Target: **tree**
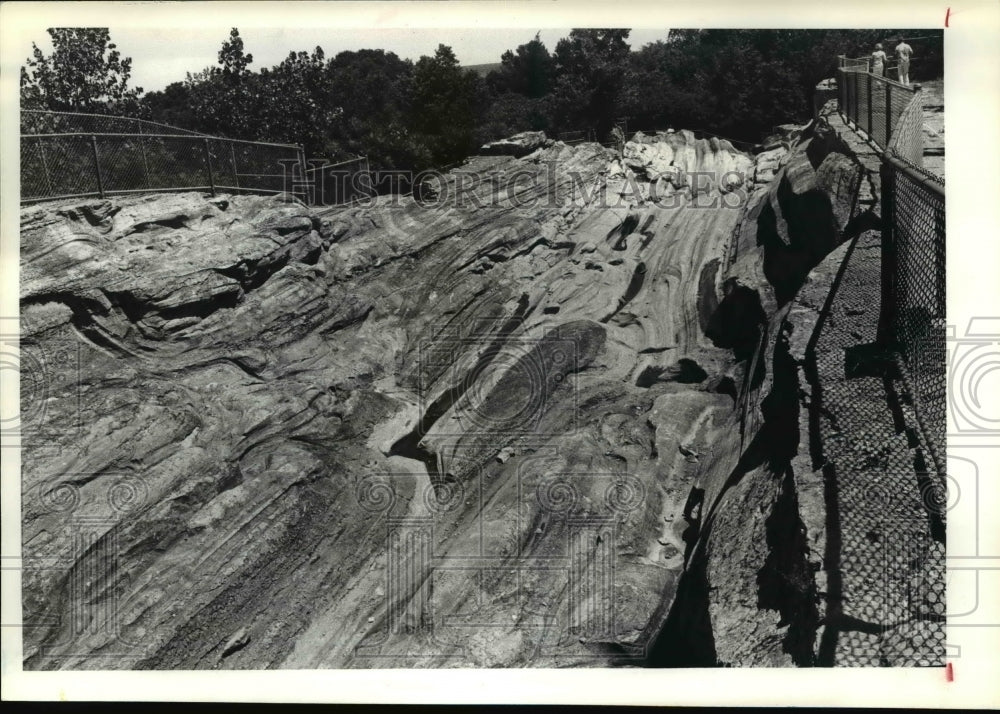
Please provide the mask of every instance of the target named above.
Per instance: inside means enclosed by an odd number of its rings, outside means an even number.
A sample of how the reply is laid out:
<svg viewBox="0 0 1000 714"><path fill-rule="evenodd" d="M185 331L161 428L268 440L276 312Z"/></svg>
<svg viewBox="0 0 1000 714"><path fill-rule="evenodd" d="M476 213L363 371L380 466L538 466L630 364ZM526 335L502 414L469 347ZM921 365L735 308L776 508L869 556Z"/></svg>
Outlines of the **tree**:
<svg viewBox="0 0 1000 714"><path fill-rule="evenodd" d="M414 129L426 136L435 164L445 164L462 159L474 148L474 132L480 115L488 101L482 79L472 70L462 70L451 48L442 44L437 49L433 57L422 56L414 68L412 113Z"/></svg>
<svg viewBox="0 0 1000 714"><path fill-rule="evenodd" d="M244 43L237 28L231 28L230 39L224 42L218 54L218 61L223 76L230 84L238 84L250 74L248 67L253 61L252 54L244 53Z"/></svg>
<svg viewBox="0 0 1000 714"><path fill-rule="evenodd" d="M192 109L191 88L183 82L172 82L162 90L158 91L147 92L141 100L144 115L156 121L174 126L195 130L199 130L198 120Z"/></svg>
<svg viewBox="0 0 1000 714"><path fill-rule="evenodd" d="M431 165L432 161L426 143L413 127L411 108L412 102L414 65L408 60L402 60L394 53L381 50L342 51L329 62L327 69L331 97L343 108L343 116L331 129L331 133L347 153L368 155L372 168L394 169L417 169Z"/></svg>
<svg viewBox="0 0 1000 714"><path fill-rule="evenodd" d="M545 96L551 89L553 70L553 59L537 33L533 40L517 47L515 52L508 50L501 56L501 69L491 73L489 81L495 93L511 92L535 99Z"/></svg>
<svg viewBox="0 0 1000 714"><path fill-rule="evenodd" d="M108 28L50 28L48 32L53 46L52 54L47 56L33 43L32 55L21 68L20 79L21 108L128 115L136 115L140 112L139 97L143 91L141 87L129 88L128 81L131 75L131 58L123 58L110 38Z"/></svg>
<svg viewBox="0 0 1000 714"><path fill-rule="evenodd" d="M253 129L257 135L276 141L301 143L309 155L325 155L335 151L335 146L329 140L334 127L343 113L343 109L338 105L338 97L331 90L323 49L317 46L311 54L303 51L289 53L288 57L272 69L262 69L253 85L255 90L253 97Z"/></svg>
<svg viewBox="0 0 1000 714"><path fill-rule="evenodd" d="M895 36L920 36L916 31L880 30L712 30L672 30L665 41L648 44L631 56L621 100L633 126L648 128L678 127L702 129L736 139L759 141L776 124L809 121L815 85L822 79L836 76L837 55L868 56L876 42ZM933 50L941 44L928 41L925 53L930 67L937 61Z"/></svg>
<svg viewBox="0 0 1000 714"><path fill-rule="evenodd" d="M512 92L507 92L494 97L479 122L475 136L475 145L481 145L486 142L507 137L520 132L544 130L548 128L549 103L546 97L534 99Z"/></svg>
<svg viewBox="0 0 1000 714"><path fill-rule="evenodd" d="M224 41L218 55L218 66L207 68L200 73L188 74L186 84L190 92L192 111L197 118L202 131L238 138L254 137L255 111L259 106L255 92L258 77L247 67L253 62L252 54L244 53L244 44L237 28L232 28L228 40Z"/></svg>
<svg viewBox="0 0 1000 714"><path fill-rule="evenodd" d="M630 52L630 48L626 41L630 33L629 29L573 29L568 38L560 39L554 54L556 80L555 87L557 119L562 128L592 128L601 135L610 130L621 111L620 97Z"/></svg>

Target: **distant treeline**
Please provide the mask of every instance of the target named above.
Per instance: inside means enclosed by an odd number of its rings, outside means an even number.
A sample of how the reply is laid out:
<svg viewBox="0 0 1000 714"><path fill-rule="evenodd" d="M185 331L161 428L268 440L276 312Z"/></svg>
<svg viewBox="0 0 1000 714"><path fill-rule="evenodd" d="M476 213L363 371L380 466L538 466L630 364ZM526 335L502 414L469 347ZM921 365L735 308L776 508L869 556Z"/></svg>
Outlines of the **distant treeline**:
<svg viewBox="0 0 1000 714"><path fill-rule="evenodd" d="M629 130L669 127L699 129L746 141L758 141L776 124L807 121L811 112L813 89L821 79L835 76L836 56L868 56L880 40L890 56L897 37L913 38L912 81L943 76L942 30L671 30L664 39L631 51L628 29L575 29L551 51L537 37L503 54L499 69L486 75L461 67L452 49L445 45L414 63L384 50L344 51L327 60L322 49L292 53L278 65L256 71L235 27L219 50L218 63L154 93L128 87L131 59L120 57L105 28L50 29L54 51L47 57L36 48L21 73L21 107L126 114L217 135L303 144L309 156L337 158L355 154L368 154L373 168L419 169L460 161L485 142L524 130L587 131L603 139L618 119L627 117Z"/></svg>

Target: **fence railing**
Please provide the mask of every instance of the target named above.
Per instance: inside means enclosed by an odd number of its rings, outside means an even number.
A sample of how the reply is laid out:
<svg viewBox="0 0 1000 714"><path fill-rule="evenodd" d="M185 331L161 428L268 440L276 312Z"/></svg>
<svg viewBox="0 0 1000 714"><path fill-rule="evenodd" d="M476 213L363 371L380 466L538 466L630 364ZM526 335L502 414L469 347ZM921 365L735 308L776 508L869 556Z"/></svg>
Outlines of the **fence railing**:
<svg viewBox="0 0 1000 714"><path fill-rule="evenodd" d="M20 113L20 134L96 133L101 134L111 133L130 134L167 134L171 135L184 134L205 137L204 133L149 120L101 114L22 109Z"/></svg>
<svg viewBox="0 0 1000 714"><path fill-rule="evenodd" d="M337 206L352 203L359 200L372 198L377 188L373 183L367 156L358 156L338 162L312 166L306 170L304 186L307 192L306 201L312 206Z"/></svg>
<svg viewBox="0 0 1000 714"><path fill-rule="evenodd" d="M21 202L159 191L201 190L206 191L281 193L288 190L285 167L303 160L302 147L187 134L137 134L72 132L51 134L26 134L21 136Z"/></svg>
<svg viewBox="0 0 1000 714"><path fill-rule="evenodd" d="M855 60L840 57L838 73L839 110L845 121L864 133L882 151L880 174L881 183L883 266L883 334L879 338L893 352L935 470L943 477L945 472L946 384L944 349L946 326L945 216L944 180L923 169L923 110L920 85L907 86L870 73Z"/></svg>
<svg viewBox="0 0 1000 714"><path fill-rule="evenodd" d="M594 141L593 131L589 130L577 130L573 131L563 131L558 133L558 140L568 144L575 144L590 141Z"/></svg>
<svg viewBox="0 0 1000 714"><path fill-rule="evenodd" d="M313 205L343 205L372 190L367 157L357 157L331 165L311 160L312 168L306 168L304 150L296 145L216 137L146 120L93 114L24 110L21 114L20 158L21 202L165 191L192 191L278 194L287 192Z"/></svg>
<svg viewBox="0 0 1000 714"><path fill-rule="evenodd" d="M943 475L945 470L946 392L945 354L946 338L945 200L943 183L934 177L918 171L894 153L886 152L881 168L883 260L889 265L884 274L883 299L885 314L883 341L893 350L935 469Z"/></svg>
<svg viewBox="0 0 1000 714"><path fill-rule="evenodd" d="M896 131L905 110L920 115L922 110L919 100L914 101L920 90L920 84L907 86L887 78L875 75L863 69L840 68L838 72L838 100L840 112L844 119L862 131L883 151L889 148L889 144ZM914 157L914 166L922 166L922 146L913 143L922 140L922 133L918 131L907 136L907 152ZM910 128L912 122L902 125Z"/></svg>
<svg viewBox="0 0 1000 714"><path fill-rule="evenodd" d="M838 58L838 69L846 69L854 71L869 71L870 67L869 64L871 58L868 56L856 58L849 58L841 54Z"/></svg>
<svg viewBox="0 0 1000 714"><path fill-rule="evenodd" d="M844 56L838 56L838 69L845 69L849 71L873 72L873 65L874 59L869 56L857 58L848 58ZM898 68L898 63L886 61L884 63L883 76L891 76Z"/></svg>

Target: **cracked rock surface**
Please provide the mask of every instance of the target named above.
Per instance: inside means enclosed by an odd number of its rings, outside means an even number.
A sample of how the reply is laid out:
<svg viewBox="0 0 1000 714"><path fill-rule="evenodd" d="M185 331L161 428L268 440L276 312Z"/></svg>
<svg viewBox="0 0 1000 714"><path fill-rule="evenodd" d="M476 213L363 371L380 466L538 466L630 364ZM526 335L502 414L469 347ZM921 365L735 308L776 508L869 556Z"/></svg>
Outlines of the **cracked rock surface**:
<svg viewBox="0 0 1000 714"><path fill-rule="evenodd" d="M751 490L752 478L727 497L734 518L716 532L743 535L730 545L762 563L726 571L722 547L698 532L701 519L713 515L742 449L733 405L753 352L781 350L777 329L759 346L759 323L780 324L804 275L841 241L848 168L779 146L752 158L724 143L679 132L628 143L623 158L596 144L543 143L526 156L476 156L445 179L434 202L384 196L367 205L316 210L275 197L178 194L68 202L23 208L21 241L22 353L38 362L45 380L22 387L22 411L33 419L23 438L23 557L58 566L27 570L24 579L25 668L499 667L646 664L677 598L685 563L718 579L721 589L749 587L761 567L778 583L787 561L810 597L796 554L778 558L780 527L797 508L791 477L767 478L767 486ZM716 630L738 633L749 660L784 665L785 614L745 592L730 616L750 625L715 622ZM765 385L782 384L772 360L764 359ZM702 171L701 186L662 176ZM795 638L810 624L794 620Z"/></svg>

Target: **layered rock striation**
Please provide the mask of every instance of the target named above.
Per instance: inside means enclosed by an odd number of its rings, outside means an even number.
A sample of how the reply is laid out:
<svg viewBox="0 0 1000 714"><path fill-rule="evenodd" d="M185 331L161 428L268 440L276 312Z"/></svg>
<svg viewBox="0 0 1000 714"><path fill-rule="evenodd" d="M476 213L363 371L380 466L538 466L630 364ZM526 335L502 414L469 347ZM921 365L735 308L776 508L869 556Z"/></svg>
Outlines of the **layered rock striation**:
<svg viewBox="0 0 1000 714"><path fill-rule="evenodd" d="M802 663L817 622L806 536L783 540L784 528L800 534L790 463L799 451L795 369L787 369L788 312L808 271L844 239L855 172L816 136L749 157L726 143L678 132L629 141L622 155L594 144L531 143L530 154L476 157L443 178L432 200L382 196L363 205L318 209L276 198L185 194L77 201L21 209L22 354L34 355L43 379L22 392L22 413L31 417L22 442L24 557L60 564L25 573L25 668L210 668ZM761 567L791 591L795 614L757 596ZM743 402L767 436L740 429Z"/></svg>

